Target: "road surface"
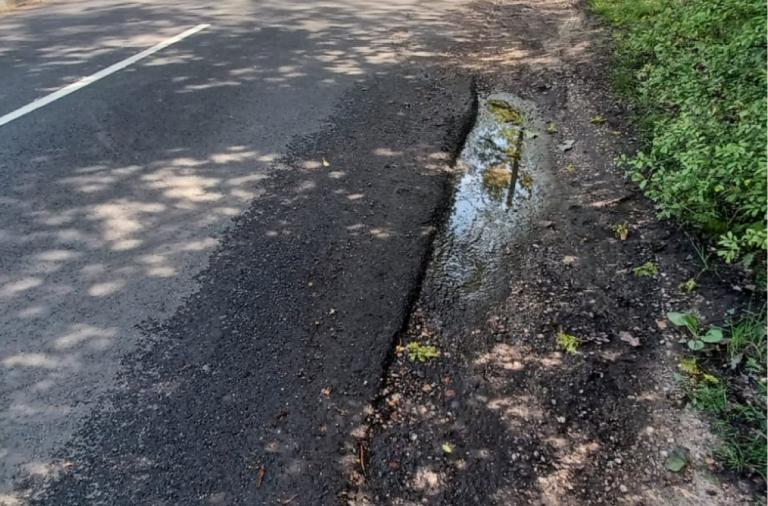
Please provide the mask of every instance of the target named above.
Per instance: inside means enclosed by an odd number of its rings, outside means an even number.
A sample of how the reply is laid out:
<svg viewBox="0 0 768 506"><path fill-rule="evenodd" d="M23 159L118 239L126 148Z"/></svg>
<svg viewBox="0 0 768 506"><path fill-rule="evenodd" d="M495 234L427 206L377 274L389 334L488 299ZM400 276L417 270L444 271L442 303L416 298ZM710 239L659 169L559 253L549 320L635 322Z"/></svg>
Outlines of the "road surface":
<svg viewBox="0 0 768 506"><path fill-rule="evenodd" d="M471 116L470 80L438 68L436 55L450 43L452 27L445 15L463 7L459 0L374 2L365 0L116 2L77 0L36 5L0 15L0 504L268 504L300 497L296 504L333 504L343 496L345 468L357 465L358 450L348 444L377 388L392 342L404 321L422 272L433 228L448 193L447 168ZM79 82L72 94L56 92Z"/></svg>

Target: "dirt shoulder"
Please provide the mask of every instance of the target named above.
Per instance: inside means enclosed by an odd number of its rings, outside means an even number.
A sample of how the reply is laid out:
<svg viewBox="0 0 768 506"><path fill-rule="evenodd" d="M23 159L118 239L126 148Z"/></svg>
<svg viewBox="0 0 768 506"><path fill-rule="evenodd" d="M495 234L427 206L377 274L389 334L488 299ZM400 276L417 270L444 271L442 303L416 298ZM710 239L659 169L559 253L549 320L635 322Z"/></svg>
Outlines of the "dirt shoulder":
<svg viewBox="0 0 768 506"><path fill-rule="evenodd" d="M524 2L479 2L461 19L467 36L445 55L450 64L480 75L480 93L508 91L536 104L543 118L552 123L552 185L535 221L512 242L504 255L503 291L486 308L444 297L439 278L427 274L418 302L368 420L367 432L358 431L351 440L361 448L359 465L351 476L347 499L350 504L750 504L760 484L725 475L711 456L717 442L701 415L688 409L674 375L681 353L680 337L664 320L668 310L696 309L708 323L721 321L727 308L742 308L750 303L740 271L726 269L702 275L698 292L686 295L677 287L698 270L692 245L681 231L656 219L653 207L624 177L612 160L633 145L626 112L607 89L604 37L584 15L579 4L549 0L530 5ZM436 347L441 356L422 362L411 360L404 347L409 341ZM666 469L667 457L678 450L688 455L688 466L678 474ZM565 353L557 343L560 332L575 336L580 342L575 354ZM639 277L634 269L650 262L659 272ZM628 224L626 240L617 237L616 225ZM574 140L570 150L553 147Z"/></svg>

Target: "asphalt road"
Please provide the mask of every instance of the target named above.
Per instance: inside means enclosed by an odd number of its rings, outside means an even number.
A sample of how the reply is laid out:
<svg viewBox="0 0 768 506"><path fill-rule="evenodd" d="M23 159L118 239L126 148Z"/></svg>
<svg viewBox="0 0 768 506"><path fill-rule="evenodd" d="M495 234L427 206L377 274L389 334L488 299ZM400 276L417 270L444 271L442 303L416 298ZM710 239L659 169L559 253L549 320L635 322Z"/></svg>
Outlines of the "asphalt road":
<svg viewBox="0 0 768 506"><path fill-rule="evenodd" d="M73 93L0 126L0 504L269 504L294 498L293 504L332 504L342 499L346 469L357 464L358 450L349 443L377 389L394 336L402 326L422 274L432 232L449 190L445 167L460 142L472 110L470 80L437 68L435 53L450 43L452 28L445 14L462 6L460 0L376 2L363 0L305 1L115 2L79 0L44 4L0 15L0 116L205 22L210 26Z"/></svg>

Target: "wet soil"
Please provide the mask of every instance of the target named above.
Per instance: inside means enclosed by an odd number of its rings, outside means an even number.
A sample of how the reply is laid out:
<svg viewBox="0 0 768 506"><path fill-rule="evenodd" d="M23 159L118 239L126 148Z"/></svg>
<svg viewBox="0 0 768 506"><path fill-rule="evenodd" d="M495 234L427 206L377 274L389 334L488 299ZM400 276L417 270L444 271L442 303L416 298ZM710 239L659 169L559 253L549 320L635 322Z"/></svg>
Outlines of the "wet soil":
<svg viewBox="0 0 768 506"><path fill-rule="evenodd" d="M574 505L595 504L751 504L764 484L725 474L711 456L717 442L701 415L689 409L673 376L685 349L679 336L663 320L667 310L696 310L710 323L723 322L728 310L746 307L758 296L743 289L749 284L747 273L721 265L699 277L700 289L689 295L677 286L700 271L690 239L672 223L657 221L653 207L624 176L612 160L635 147L627 109L608 91L606 37L584 13L582 4L545 0L532 5L524 2L479 2L462 18L468 36L444 55L449 65L479 74L479 118L456 167L454 205L445 218L414 311L397 344L379 395L371 406L365 430L350 435L360 452L345 497L348 504ZM487 137L489 101L500 96L526 105L536 119L535 132L542 140L532 151L547 162L536 166L544 183L536 189L540 198L529 201L506 185L515 179L512 171L494 170L500 160L483 158L483 137ZM666 470L664 460L677 447L689 453L689 465L679 474ZM423 361L409 352L408 343L434 347L441 355ZM567 353L557 342L561 332L577 337L576 353ZM655 276L638 277L633 270L649 261L659 268ZM629 226L627 238L618 237L616 225ZM526 208L522 215L511 213L509 203ZM495 145L502 154L509 146L501 142Z"/></svg>

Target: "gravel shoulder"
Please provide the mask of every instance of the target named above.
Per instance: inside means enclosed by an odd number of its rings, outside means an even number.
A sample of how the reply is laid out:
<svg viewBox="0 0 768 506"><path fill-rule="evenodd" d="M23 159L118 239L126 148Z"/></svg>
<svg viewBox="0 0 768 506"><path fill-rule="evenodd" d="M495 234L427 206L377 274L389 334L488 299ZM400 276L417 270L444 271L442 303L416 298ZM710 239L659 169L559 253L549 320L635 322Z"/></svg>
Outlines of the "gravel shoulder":
<svg viewBox="0 0 768 506"><path fill-rule="evenodd" d="M447 304L440 278L427 274L417 304L368 420L368 429L355 443L365 449L365 462L349 476L348 504L547 504L551 505L616 504L752 504L761 485L724 474L711 456L717 442L703 417L689 409L674 375L682 350L679 336L665 322L666 311L694 308L710 322L720 322L724 308L745 308L752 297L740 288L748 283L740 271L725 269L702 276L698 293L682 294L678 286L698 271L693 247L683 232L656 219L654 209L612 162L633 144L627 111L608 91L605 37L585 16L579 3L551 1L534 5L523 2L478 2L463 24L469 35L445 56L457 68L470 68L480 77L479 93L508 91L536 104L545 121L552 123L553 186L539 216L510 243L505 258L504 293L495 295L485 308L459 298ZM441 356L422 362L410 359L406 346L415 342L436 347ZM681 474L668 471L664 461L676 448L688 453L689 465ZM565 353L557 341L562 331L581 341L575 354ZM659 270L655 276L637 277L633 269L651 261ZM627 240L618 238L614 228L621 223L630 226ZM573 140L571 149L556 147Z"/></svg>

